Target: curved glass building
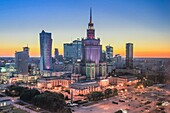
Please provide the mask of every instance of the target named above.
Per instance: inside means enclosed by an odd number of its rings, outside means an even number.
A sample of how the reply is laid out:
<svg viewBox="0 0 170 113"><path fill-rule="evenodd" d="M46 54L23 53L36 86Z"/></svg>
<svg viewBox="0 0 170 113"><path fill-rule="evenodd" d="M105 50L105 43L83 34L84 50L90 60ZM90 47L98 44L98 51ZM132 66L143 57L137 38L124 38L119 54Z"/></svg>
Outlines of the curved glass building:
<svg viewBox="0 0 170 113"><path fill-rule="evenodd" d="M52 69L52 42L51 33L48 33L43 30L42 31L40 34L40 71L46 71L44 70L48 71L51 71Z"/></svg>

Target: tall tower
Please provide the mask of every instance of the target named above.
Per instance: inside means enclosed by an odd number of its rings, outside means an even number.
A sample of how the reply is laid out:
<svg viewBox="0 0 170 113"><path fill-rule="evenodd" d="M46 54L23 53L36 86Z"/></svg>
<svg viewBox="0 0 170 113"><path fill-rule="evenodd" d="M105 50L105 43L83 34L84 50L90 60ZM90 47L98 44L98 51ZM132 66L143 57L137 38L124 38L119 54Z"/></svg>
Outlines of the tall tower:
<svg viewBox="0 0 170 113"><path fill-rule="evenodd" d="M88 24L87 34L87 38L86 39L82 39L82 64L84 67L83 71L82 72L83 75L86 75L87 79L95 79L98 75L99 77L99 64L101 60L101 55L102 51L101 50L102 46L100 45L100 41L99 37L97 40L95 37L95 31L92 21L92 10L90 7L90 22Z"/></svg>
<svg viewBox="0 0 170 113"><path fill-rule="evenodd" d="M126 66L127 68L131 68L132 70L133 66L133 43L126 43Z"/></svg>
<svg viewBox="0 0 170 113"><path fill-rule="evenodd" d="M42 31L40 34L40 71L46 71L44 70L51 71L52 69L52 42L51 33L48 33L43 30Z"/></svg>
<svg viewBox="0 0 170 113"><path fill-rule="evenodd" d="M106 47L106 56L107 62L112 62L113 60L113 47L109 45L107 46Z"/></svg>
<svg viewBox="0 0 170 113"><path fill-rule="evenodd" d="M92 21L92 9L90 7L90 22L88 24L87 34L87 38L92 39L96 38L95 37L95 31Z"/></svg>
<svg viewBox="0 0 170 113"><path fill-rule="evenodd" d="M55 52L54 53L55 59L58 59L59 55L59 53L58 48L55 48Z"/></svg>

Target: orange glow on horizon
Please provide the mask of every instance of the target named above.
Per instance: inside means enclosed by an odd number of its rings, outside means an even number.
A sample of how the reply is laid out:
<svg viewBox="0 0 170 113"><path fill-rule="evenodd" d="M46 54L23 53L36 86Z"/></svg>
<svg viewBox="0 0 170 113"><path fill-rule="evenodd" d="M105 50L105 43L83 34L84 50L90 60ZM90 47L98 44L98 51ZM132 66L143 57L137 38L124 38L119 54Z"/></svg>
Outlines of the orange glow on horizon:
<svg viewBox="0 0 170 113"><path fill-rule="evenodd" d="M168 51L141 51L141 50L139 51L135 50L134 53L134 57L140 57L145 58L143 57L148 58L170 58L170 52ZM7 49L8 48L3 49L1 48L0 52L0 56L3 57L14 57L15 55L15 51L19 48L15 48ZM38 57L40 56L40 52L39 48L34 48L36 47L32 48L30 46L30 56L33 57ZM118 51L114 52L114 56L115 54L119 54L124 57L125 57L125 51L123 50ZM59 54L63 55L63 49L59 48ZM54 49L53 47L52 56L54 56ZM21 48L17 51L22 51L22 48ZM2 52L3 51L5 52Z"/></svg>

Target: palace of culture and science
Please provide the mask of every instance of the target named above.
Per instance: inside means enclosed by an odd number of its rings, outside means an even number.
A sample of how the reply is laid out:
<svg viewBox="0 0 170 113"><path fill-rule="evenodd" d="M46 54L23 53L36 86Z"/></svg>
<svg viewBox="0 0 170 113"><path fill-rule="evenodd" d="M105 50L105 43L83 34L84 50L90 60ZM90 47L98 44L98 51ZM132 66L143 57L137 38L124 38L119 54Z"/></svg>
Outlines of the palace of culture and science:
<svg viewBox="0 0 170 113"><path fill-rule="evenodd" d="M81 62L76 62L74 68L74 73L77 74L81 74L82 76L86 76L86 79L90 80L105 76L106 74L106 63L101 61L102 49L102 45L100 45L100 41L99 37L97 40L95 37L95 32L94 25L92 21L92 11L90 8L90 21L88 25L87 33L87 37L86 39L82 39L82 58Z"/></svg>

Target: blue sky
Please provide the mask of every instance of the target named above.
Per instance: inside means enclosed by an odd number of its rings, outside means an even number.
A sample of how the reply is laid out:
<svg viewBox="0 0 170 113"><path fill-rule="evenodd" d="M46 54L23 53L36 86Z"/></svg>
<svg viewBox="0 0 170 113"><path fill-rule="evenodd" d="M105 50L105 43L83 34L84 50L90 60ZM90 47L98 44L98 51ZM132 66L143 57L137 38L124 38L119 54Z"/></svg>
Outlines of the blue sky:
<svg viewBox="0 0 170 113"><path fill-rule="evenodd" d="M53 36L53 51L55 47L60 48L60 53L64 52L63 51L62 43L69 42L77 38L86 37L86 33L87 25L89 21L89 8L92 7L93 11L93 20L96 31L96 37L101 38L101 42L103 45L103 49L107 44L111 44L114 48L115 53L125 54L125 42L133 42L135 47L136 57L145 57L142 55L147 53L147 56L158 56L161 54L170 57L170 48L169 44L170 40L170 0L0 0L0 46L0 56L14 56L15 50L19 50L27 44L29 44L32 56L39 56L39 34L43 28L46 32L52 32Z"/></svg>

